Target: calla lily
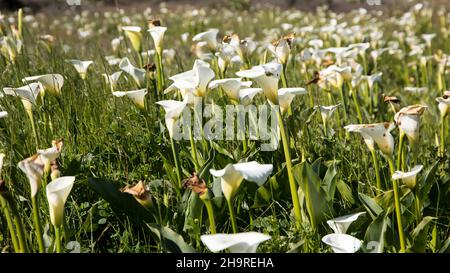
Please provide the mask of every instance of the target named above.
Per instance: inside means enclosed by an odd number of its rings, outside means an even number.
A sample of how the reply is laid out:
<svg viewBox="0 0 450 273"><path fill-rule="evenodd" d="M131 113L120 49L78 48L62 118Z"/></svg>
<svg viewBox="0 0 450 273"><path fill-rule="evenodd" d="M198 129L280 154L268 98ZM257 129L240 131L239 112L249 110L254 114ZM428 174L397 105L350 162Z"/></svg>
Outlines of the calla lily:
<svg viewBox="0 0 450 273"><path fill-rule="evenodd" d="M111 91L114 91L117 86L117 84L123 71L117 71L119 72L114 72L114 73L110 75L106 74L102 74L106 83L110 85Z"/></svg>
<svg viewBox="0 0 450 273"><path fill-rule="evenodd" d="M423 165L416 165L409 171L408 172L396 171L395 172L392 176L393 181L394 180L398 180L401 179L402 181L406 186L407 187L411 189L415 188L416 184L416 177L419 172L423 169Z"/></svg>
<svg viewBox="0 0 450 273"><path fill-rule="evenodd" d="M357 252L360 248L362 244L360 240L350 235L344 234L328 234L322 238L322 242L323 242L328 245L333 249L334 253L353 253Z"/></svg>
<svg viewBox="0 0 450 273"><path fill-rule="evenodd" d="M424 40L425 41L427 46L430 47L431 47L431 40L437 35L434 33L430 33L432 34L422 34L421 36Z"/></svg>
<svg viewBox="0 0 450 273"><path fill-rule="evenodd" d="M340 105L341 104L337 104L337 105L326 106L322 106L316 105L314 108L319 110L322 118L322 120L324 123L327 122L334 112Z"/></svg>
<svg viewBox="0 0 450 273"><path fill-rule="evenodd" d="M17 88L10 88L8 87L3 89L5 95L8 95L20 97L25 109L30 117L31 119L32 115L32 110L34 105L35 107L37 99L42 89L41 90L41 85L37 83L31 83L28 85Z"/></svg>
<svg viewBox="0 0 450 273"><path fill-rule="evenodd" d="M18 167L25 173L29 181L31 190L31 197L34 198L40 188L43 176L44 170L44 164L41 159L41 157L37 154L33 156L23 160L18 163Z"/></svg>
<svg viewBox="0 0 450 273"><path fill-rule="evenodd" d="M257 247L263 242L271 239L271 236L256 232L243 232L245 233L229 234L220 234L202 235L200 238L203 243L207 246L210 251L215 252L221 251L227 249L233 253L256 253Z"/></svg>
<svg viewBox="0 0 450 273"><path fill-rule="evenodd" d="M231 35L229 44L233 47L236 52L240 57L243 61L244 61L248 60L249 56L253 53L256 48L256 44L253 40L246 38L248 39L241 40L237 34L232 34L234 35Z"/></svg>
<svg viewBox="0 0 450 273"><path fill-rule="evenodd" d="M283 114L287 112L295 96L295 95L306 94L308 94L307 93L306 89L302 88L280 88L278 91L278 99L281 112Z"/></svg>
<svg viewBox="0 0 450 273"><path fill-rule="evenodd" d="M237 72L236 75L240 77L254 79L262 89L264 94L268 100L272 103L276 105L278 104L278 83L280 75L281 75L282 65L278 63L270 63L262 65L255 66L250 69Z"/></svg>
<svg viewBox="0 0 450 273"><path fill-rule="evenodd" d="M0 114L0 118L4 118L8 116L8 113L5 111L1 111Z"/></svg>
<svg viewBox="0 0 450 273"><path fill-rule="evenodd" d="M61 177L54 180L46 186L46 191L49 207L51 223L58 228L62 225L64 212L64 206L67 199L72 189L73 185L75 181L75 176L64 176L66 177Z"/></svg>
<svg viewBox="0 0 450 273"><path fill-rule="evenodd" d="M249 105L257 94L262 92L262 89L260 88L245 88L239 90L239 100L242 105Z"/></svg>
<svg viewBox="0 0 450 273"><path fill-rule="evenodd" d="M409 92L415 94L420 94L425 92L429 89L426 87L406 87L403 89L407 92Z"/></svg>
<svg viewBox="0 0 450 273"><path fill-rule="evenodd" d="M217 41L217 37L219 30L217 29L210 29L210 30L198 34L193 37L192 41L197 42L206 42L209 49L213 52L215 52L217 49L218 45Z"/></svg>
<svg viewBox="0 0 450 273"><path fill-rule="evenodd" d="M438 103L438 107L440 112L441 118L443 118L447 116L450 112L450 91L444 91L444 95L441 97L436 98L436 100Z"/></svg>
<svg viewBox="0 0 450 273"><path fill-rule="evenodd" d="M342 74L338 71L338 67L334 65L332 65L324 69L319 72L318 79L317 83L320 88L327 90L337 89L341 89L342 86L344 82L344 78Z"/></svg>
<svg viewBox="0 0 450 273"><path fill-rule="evenodd" d="M142 51L142 39L141 28L137 26L123 26L122 29L127 37L128 37L131 43L134 50L139 53Z"/></svg>
<svg viewBox="0 0 450 273"><path fill-rule="evenodd" d="M201 60L196 60L194 63L193 69L173 76L169 78L174 83L167 89L173 89L174 87L180 90L192 90L193 94L199 97L205 97L206 93L209 82L215 77L214 71L210 68L209 64Z"/></svg>
<svg viewBox="0 0 450 273"><path fill-rule="evenodd" d="M380 73L372 74L374 75L361 76L362 79L366 80L370 91L371 90L372 90L375 83L381 81L382 73L383 72L378 72Z"/></svg>
<svg viewBox="0 0 450 273"><path fill-rule="evenodd" d="M120 61L119 66L119 68L131 76L139 87L141 87L145 86L145 83L146 73L145 69L138 68L132 65L128 58L124 58Z"/></svg>
<svg viewBox="0 0 450 273"><path fill-rule="evenodd" d="M58 95L57 96L61 94L61 89L64 83L64 79L62 75L58 74L47 74L43 75L26 77L22 81L27 83L36 81L40 83L44 91L47 91L54 95Z"/></svg>
<svg viewBox="0 0 450 273"><path fill-rule="evenodd" d="M357 220L359 216L360 216L366 213L364 212L358 212L360 213L356 213L339 217L331 220L328 220L327 223L333 230L336 234L345 234L348 228L351 224L352 223Z"/></svg>
<svg viewBox="0 0 450 273"><path fill-rule="evenodd" d="M239 93L242 87L249 87L253 84L252 83L251 81L244 81L243 83L242 79L238 78L228 78L226 79L214 80L209 83L209 88L212 89L216 88L220 86L222 88L229 98L235 101L239 101L240 98Z"/></svg>
<svg viewBox="0 0 450 273"><path fill-rule="evenodd" d="M420 117L424 111L428 107L424 105L420 105L416 104L402 108L399 112L397 112L394 118L395 121L399 127L401 134L405 134L410 142L411 143L417 143L419 137Z"/></svg>
<svg viewBox="0 0 450 273"><path fill-rule="evenodd" d="M127 92L121 91L117 91L113 92L113 95L116 97L127 97L132 100L135 105L141 109L145 109L145 103L144 99L146 94L147 94L147 89L144 88L144 89L135 90L131 91L125 91Z"/></svg>
<svg viewBox="0 0 450 273"><path fill-rule="evenodd" d="M175 124L179 119L184 109L187 105L187 100L182 101L168 100L162 100L164 101L160 101L156 102L156 104L161 105L164 109L166 113L165 118L166 125L169 132L169 136L173 139L174 133L174 129Z"/></svg>
<svg viewBox="0 0 450 273"><path fill-rule="evenodd" d="M293 42L294 38L294 37L293 33L289 35L284 37L279 40L274 42L268 46L268 48L276 57L279 63L283 64L284 66L287 62L291 51L291 46Z"/></svg>
<svg viewBox="0 0 450 273"><path fill-rule="evenodd" d="M142 181L139 182L133 186L128 186L121 190L124 192L132 195L143 207L147 209L151 209L153 204L150 192L147 188Z"/></svg>
<svg viewBox="0 0 450 273"><path fill-rule="evenodd" d="M344 127L348 132L356 132L360 133L363 137L366 144L371 151L375 149L375 142L382 153L387 156L391 156L393 152L394 148L394 139L390 132L395 128L394 123L383 122L385 123L366 124L348 125Z"/></svg>
<svg viewBox="0 0 450 273"><path fill-rule="evenodd" d="M11 61L15 61L15 60L17 56L21 51L23 43L21 39L14 40L13 38L6 36L0 38L0 53L10 60Z"/></svg>
<svg viewBox="0 0 450 273"><path fill-rule="evenodd" d="M260 186L265 182L267 178L272 172L273 168L273 164L260 164L255 161L250 162L233 164L228 164L224 169L220 170L210 169L210 172L213 176L221 178L221 185L222 191L224 195L227 200L231 200L237 191L243 180L245 179L256 183Z"/></svg>
<svg viewBox="0 0 450 273"><path fill-rule="evenodd" d="M83 61L71 59L72 60L67 60L67 62L72 64L75 68L79 74L82 79L84 79L86 78L87 70L89 67L93 62L94 61Z"/></svg>
<svg viewBox="0 0 450 273"><path fill-rule="evenodd" d="M53 140L52 143L52 147L50 148L45 149L37 150L37 153L40 157L45 166L45 172L46 174L49 170L51 162L57 159L62 151L63 142L62 138L58 140Z"/></svg>
<svg viewBox="0 0 450 273"><path fill-rule="evenodd" d="M167 30L167 27L163 27L159 25L157 25L151 24L149 29L148 30L154 42L155 48L158 53L158 54L162 54L163 45L163 41L164 35Z"/></svg>

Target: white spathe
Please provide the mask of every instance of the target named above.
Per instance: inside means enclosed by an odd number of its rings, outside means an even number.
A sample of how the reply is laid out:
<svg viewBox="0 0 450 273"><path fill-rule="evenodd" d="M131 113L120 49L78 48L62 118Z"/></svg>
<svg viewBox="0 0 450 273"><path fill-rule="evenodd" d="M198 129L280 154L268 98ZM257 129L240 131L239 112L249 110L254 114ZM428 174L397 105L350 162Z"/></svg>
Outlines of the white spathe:
<svg viewBox="0 0 450 273"><path fill-rule="evenodd" d="M345 234L350 224L357 220L359 216L360 216L366 213L364 212L358 212L360 213L355 213L343 216L338 217L327 221L327 224L332 228L335 233L340 234Z"/></svg>
<svg viewBox="0 0 450 273"><path fill-rule="evenodd" d="M205 97L209 82L215 77L215 72L211 69L209 64L201 60L197 59L194 63L193 69L173 76L168 79L173 81L172 85L166 88L170 90L174 88L174 87L180 90L191 90L194 95L200 97Z"/></svg>
<svg viewBox="0 0 450 273"><path fill-rule="evenodd" d="M215 52L217 48L218 44L217 41L217 37L219 30L217 29L210 29L210 30L203 32L199 33L193 37L192 41L197 42L206 42L207 45L210 50Z"/></svg>
<svg viewBox="0 0 450 273"><path fill-rule="evenodd" d="M26 175L30 184L31 192L31 197L34 197L37 193L40 188L42 180L44 169L44 164L41 159L38 155L34 155L34 156L27 158L23 160L18 163L18 166Z"/></svg>
<svg viewBox="0 0 450 273"><path fill-rule="evenodd" d="M141 109L145 109L145 103L144 99L146 94L147 94L147 89L142 89L129 91L123 92L125 91L117 91L113 92L113 95L117 97L127 97L131 100L132 100L135 105Z"/></svg>
<svg viewBox="0 0 450 273"><path fill-rule="evenodd" d="M326 106L316 105L314 108L319 110L320 113L322 118L323 122L325 122L331 117L334 112L340 105L341 104L337 104L337 105Z"/></svg>
<svg viewBox="0 0 450 273"><path fill-rule="evenodd" d="M283 114L287 112L293 100L296 95L304 94L308 94L305 88L295 87L297 88L280 88L278 91L278 99L281 112Z"/></svg>
<svg viewBox="0 0 450 273"><path fill-rule="evenodd" d="M210 251L215 252L221 251L227 249L233 253L256 253L257 247L263 242L271 239L271 236L267 235L257 232L242 232L244 233L228 234L220 234L202 235L201 240L207 247Z"/></svg>
<svg viewBox="0 0 450 273"><path fill-rule="evenodd" d="M124 58L120 61L119 66L120 69L130 75L134 80L139 87L141 87L145 86L145 83L146 73L145 69L138 68L132 65L130 61L126 56L125 58Z"/></svg>
<svg viewBox="0 0 450 273"><path fill-rule="evenodd" d="M36 81L40 83L44 91L47 91L54 95L60 95L61 93L61 89L64 83L64 77L60 74L46 74L42 75L34 76L27 77L21 80L25 83L33 82Z"/></svg>
<svg viewBox="0 0 450 273"><path fill-rule="evenodd" d="M450 91L444 91L444 95L441 97L436 98L436 100L438 103L438 107L440 112L441 118L443 118L447 116L450 112Z"/></svg>
<svg viewBox="0 0 450 273"><path fill-rule="evenodd" d="M30 83L30 84L20 87L16 88L12 88L8 87L3 88L3 92L7 95L20 97L23 100L25 100L29 102L35 106L37 98L42 90L40 84L36 83Z"/></svg>
<svg viewBox="0 0 450 273"><path fill-rule="evenodd" d="M162 54L163 42L164 35L167 30L167 27L158 26L154 26L148 30L154 42L155 48L158 53L158 54Z"/></svg>
<svg viewBox="0 0 450 273"><path fill-rule="evenodd" d="M175 126L176 123L179 119L184 109L187 105L187 98L183 101L169 100L165 100L156 102L156 105L157 104L163 107L166 113L165 118L166 126L169 132L169 137L173 138Z"/></svg>
<svg viewBox="0 0 450 273"><path fill-rule="evenodd" d="M128 37L131 43L134 50L139 53L142 51L142 39L141 28L137 26L123 26L122 29L127 37Z"/></svg>
<svg viewBox="0 0 450 273"><path fill-rule="evenodd" d="M8 116L8 115L7 111L1 111L0 114L0 118L4 118Z"/></svg>
<svg viewBox="0 0 450 273"><path fill-rule="evenodd" d="M258 94L262 92L262 89L260 88L245 88L239 90L239 100L241 104L245 106L251 104L252 101L254 97Z"/></svg>
<svg viewBox="0 0 450 273"><path fill-rule="evenodd" d="M395 143L392 134L390 133L395 127L395 123L383 122L385 123L365 124L354 124L348 125L344 127L348 132L356 132L360 133L363 137L366 144L370 150L375 150L375 142L384 155L390 156L393 152Z"/></svg>
<svg viewBox="0 0 450 273"><path fill-rule="evenodd" d="M233 164L228 164L225 168L220 170L210 169L210 172L213 176L221 178L221 185L222 191L226 199L229 201L231 200L237 191L241 184L244 179L256 183L260 186L266 181L268 177L272 172L273 168L273 164L261 164L255 161L250 162Z"/></svg>
<svg viewBox="0 0 450 273"><path fill-rule="evenodd" d="M61 177L54 180L46 186L46 190L47 198L49 206L50 217L51 221L54 226L59 228L63 222L64 208L65 203L72 189L73 185L75 181L75 176L66 176L65 177Z"/></svg>
<svg viewBox="0 0 450 273"><path fill-rule="evenodd" d="M334 253L353 253L357 252L360 248L362 244L360 240L350 235L346 234L328 234L322 238L322 242L323 242L328 245L333 249Z"/></svg>
<svg viewBox="0 0 450 273"><path fill-rule="evenodd" d="M105 73L103 74L102 74L106 83L109 84L112 91L115 90L116 87L121 75L122 75L123 71L117 71L110 75Z"/></svg>
<svg viewBox="0 0 450 273"><path fill-rule="evenodd" d="M268 63L266 64L252 67L251 69L247 70L237 71L236 75L243 78L247 78L254 79L262 89L264 94L268 100L272 103L276 105L278 104L278 83L280 75L281 75L282 65L278 63Z"/></svg>
<svg viewBox="0 0 450 273"><path fill-rule="evenodd" d="M400 133L406 135L410 143L413 144L417 143L419 139L420 117L428 106L417 104L416 105L412 105L405 107L401 109L395 114L394 119L400 130Z"/></svg>
<svg viewBox="0 0 450 273"><path fill-rule="evenodd" d="M84 61L72 59L68 60L67 61L67 62L72 64L79 74L82 79L85 79L86 77L87 71L90 65L93 64L93 61Z"/></svg>
<svg viewBox="0 0 450 273"><path fill-rule="evenodd" d="M392 179L395 180L399 180L401 179L404 184L409 188L411 189L415 187L416 183L416 178L418 173L423 169L423 165L415 165L411 170L407 172L397 171L392 175Z"/></svg>
<svg viewBox="0 0 450 273"><path fill-rule="evenodd" d="M230 99L234 100L235 101L239 101L240 95L239 97L239 92L242 87L250 87L252 84L252 82L248 81L243 82L241 78L226 78L228 79L224 79L214 80L209 83L209 88L212 89L216 88L220 86Z"/></svg>

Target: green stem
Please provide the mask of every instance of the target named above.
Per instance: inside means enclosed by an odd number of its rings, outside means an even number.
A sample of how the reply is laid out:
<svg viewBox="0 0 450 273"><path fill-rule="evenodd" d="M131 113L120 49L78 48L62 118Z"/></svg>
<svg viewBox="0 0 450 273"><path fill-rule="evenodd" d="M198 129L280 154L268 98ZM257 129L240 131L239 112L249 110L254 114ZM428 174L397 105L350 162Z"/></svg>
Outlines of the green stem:
<svg viewBox="0 0 450 273"><path fill-rule="evenodd" d="M206 207L208 215L209 222L210 228L210 232L211 234L215 234L216 232L215 221L214 217L214 213L211 201L209 198L205 198L203 199L201 198L203 201ZM205 194L207 194L206 192Z"/></svg>
<svg viewBox="0 0 450 273"><path fill-rule="evenodd" d="M394 197L395 208L397 221L398 229L400 244L401 252L405 252L406 248L406 246L403 229L402 220L401 206L400 202L399 191L397 180L392 180L393 185ZM395 171L395 169L393 159L390 155L387 158L389 164L391 176L391 178Z"/></svg>
<svg viewBox="0 0 450 273"><path fill-rule="evenodd" d="M405 135L403 132L400 133L399 142L397 157L397 161L396 164L397 170L400 170L401 166L402 158L402 151L404 143L404 139Z"/></svg>
<svg viewBox="0 0 450 273"><path fill-rule="evenodd" d="M440 137L441 138L440 145L440 155L442 158L445 154L445 117L442 117L441 120Z"/></svg>
<svg viewBox="0 0 450 273"><path fill-rule="evenodd" d="M294 209L294 214L297 221L297 226L300 226L302 219L301 211L298 196L297 189L292 170L292 166L291 157L289 149L289 143L287 134L284 125L280 110L278 108L277 111L278 122L280 127L281 135L283 146L285 157L289 183L291 195L292 200Z"/></svg>
<svg viewBox="0 0 450 273"><path fill-rule="evenodd" d="M3 210L6 220L9 232L10 232L11 239L13 246L15 254L16 253L20 252L20 248L19 245L15 232L11 216L9 211L8 208L6 200L0 194L0 200L1 206Z"/></svg>
<svg viewBox="0 0 450 273"><path fill-rule="evenodd" d="M38 206L37 202L36 197L31 197L32 202L33 214L34 225L36 232L37 242L38 240L39 253L45 253L45 249L43 241L42 232L39 213Z"/></svg>
<svg viewBox="0 0 450 273"><path fill-rule="evenodd" d="M376 151L373 149L371 149L371 153L374 166L375 171L376 181L377 188L381 191L382 189L380 177L379 170L379 166L378 161L376 157Z"/></svg>
<svg viewBox="0 0 450 273"><path fill-rule="evenodd" d="M359 104L357 98L356 91L353 89L351 90L353 101L355 105L356 110L359 123L362 124L363 122L363 120Z"/></svg>
<svg viewBox="0 0 450 273"><path fill-rule="evenodd" d="M14 220L14 222L19 240L20 252L25 253L28 251L27 248L24 234L23 223L21 219L20 217L19 219L19 214L14 202L11 196L7 196L6 200L9 204L9 207L13 216Z"/></svg>
<svg viewBox="0 0 450 273"><path fill-rule="evenodd" d="M198 160L197 151L194 138L193 139L192 129L193 128L189 127L190 141L191 148L191 152L194 162L196 172L198 172L200 168L199 165Z"/></svg>
<svg viewBox="0 0 450 273"><path fill-rule="evenodd" d="M233 233L237 233L238 232L237 227L236 220L234 212L234 209L232 205L232 200L227 200L228 207L230 216L230 218L232 226ZM232 196L231 199L233 199Z"/></svg>
<svg viewBox="0 0 450 273"><path fill-rule="evenodd" d="M347 105L344 94L344 90L343 85L340 89L339 87L340 94L344 109L344 121L345 123L348 119L347 114Z"/></svg>
<svg viewBox="0 0 450 273"><path fill-rule="evenodd" d="M61 253L61 243L60 228L55 226L54 225L55 231L55 239L56 249L56 253Z"/></svg>
<svg viewBox="0 0 450 273"><path fill-rule="evenodd" d="M287 82L285 72L285 65L283 65L281 73L281 77L282 83L283 88L287 88Z"/></svg>
<svg viewBox="0 0 450 273"><path fill-rule="evenodd" d="M171 146L174 159L175 166L177 178L178 190L181 189L182 185L181 184L181 174L179 164L178 155L177 151L175 147L175 143L172 137L171 140Z"/></svg>

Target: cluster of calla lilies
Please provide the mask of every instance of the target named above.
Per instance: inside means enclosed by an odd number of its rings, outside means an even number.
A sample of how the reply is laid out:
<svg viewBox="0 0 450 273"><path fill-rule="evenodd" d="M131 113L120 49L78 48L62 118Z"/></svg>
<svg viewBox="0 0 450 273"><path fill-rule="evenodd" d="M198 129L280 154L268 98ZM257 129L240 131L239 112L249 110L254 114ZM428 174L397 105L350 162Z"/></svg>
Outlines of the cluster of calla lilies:
<svg viewBox="0 0 450 273"><path fill-rule="evenodd" d="M145 51L146 36L141 27L129 24L117 26L121 36L110 41L114 55L104 57L111 67L119 66L118 72L100 74L113 97L127 98L144 113L154 106L161 106L165 112L164 119L171 145L176 181L173 186L178 199L187 187L200 198L207 211L209 231L199 237L201 241L210 251L256 252L259 245L271 239L270 235L254 231L244 232L238 225L235 200L245 181L262 188L276 170L274 165L250 160L250 156L215 169L208 164L206 175L202 168L203 156L198 150L200 145L207 147L213 143L203 138L199 141L193 138L193 132L189 131L191 157L195 169L192 177L186 180L175 136L177 126L183 121L182 116L185 110L194 110L196 101L205 104L210 97L225 95L223 99L234 105L268 104L275 112L284 156L283 169L286 173L288 186L292 205L292 217L298 230L306 224L317 230L318 226L314 219L313 197L308 190L299 186L296 164L307 162L307 155L303 148L298 152L296 147L302 140L302 132L290 125L298 121L294 109L299 100L306 100L313 114L317 113L324 139L328 141L337 138L346 142L351 140L351 133L359 133L370 152L375 178L369 185L375 196L392 190L393 208L386 213L394 213L400 252L406 252L410 244L403 215L405 208L401 197L411 192L416 227L424 217L422 207L425 201L418 189L418 177L425 165L419 156L422 116L438 108L441 128L435 135L439 158L446 158L447 121L450 111L450 91L445 91L450 57L441 52L431 55L434 33L416 36L411 27L423 8L416 5L396 23L406 31L397 33L399 40L382 43L383 32L377 27L364 29L370 37L367 43L358 33L364 31L357 25L350 27L333 19L321 26L318 33L313 32L312 26L298 27L282 23L283 36L278 30L273 34L270 29L265 31L272 42L259 42L250 37L242 39L235 33L229 33L219 40L219 29L210 29L192 36L192 53L196 56L191 69L166 78L165 68L174 58L175 52L163 47L164 36L168 28L161 25L161 20L149 20L146 33L153 41L154 50ZM62 87L68 76L52 72L48 74L25 77L21 87L4 87L0 97L11 96L20 99L28 116L35 140L37 153L17 163L18 167L25 175L29 183L34 235L39 252L63 252L61 234L64 230L64 207L75 181L75 176L62 176L57 162L63 147L63 140L54 140L49 149L39 149L40 142L34 112L38 106L44 104L47 96L63 97ZM378 94L385 76L381 71L381 56L387 54L403 61L409 57L413 64L405 63L404 85L404 92L415 96L427 93L432 85L430 62L436 61L436 92L427 94L437 103L431 106L418 99L415 104L402 106L397 96L383 94L382 102L373 94ZM352 223L365 216L366 212L359 211L332 219L328 214L326 223L333 232L322 237L321 241L337 253L351 253L359 251L365 241L347 233ZM16 205L6 186L6 181L0 180L0 200L15 253L33 251ZM18 28L0 39L0 53L13 64L23 47L23 12L19 11ZM220 181L220 190L227 204L231 232L225 227L218 233L211 181L204 181L202 176L209 175ZM129 194L148 211L152 211L155 205L147 186L142 182L124 187L121 191ZM65 59L77 72L82 83L87 84L96 65L92 60ZM54 228L53 242L44 243L41 209L48 209L50 221ZM291 87L288 76L298 72L309 77L304 79L303 87ZM373 115L375 105L379 106L383 103L388 106L384 120ZM128 86L134 86L134 90L123 91L120 81L125 74ZM241 146L245 154L250 149L251 139L244 139ZM388 179L382 179L382 167L387 163L389 170ZM324 105L318 97L318 90L327 96L328 101ZM118 53L122 44L126 44L127 56ZM82 37L91 35L89 30L79 30L78 34ZM0 119L8 119L8 111L0 111ZM180 39L186 43L190 34L185 32ZM0 172L6 155L0 153ZM412 80L414 71L424 78ZM154 90L154 96L146 101L149 90ZM50 44L53 36L40 37ZM363 20L366 14L359 10L358 19ZM409 47L409 51L401 50L401 45ZM295 149L297 158L290 153Z"/></svg>

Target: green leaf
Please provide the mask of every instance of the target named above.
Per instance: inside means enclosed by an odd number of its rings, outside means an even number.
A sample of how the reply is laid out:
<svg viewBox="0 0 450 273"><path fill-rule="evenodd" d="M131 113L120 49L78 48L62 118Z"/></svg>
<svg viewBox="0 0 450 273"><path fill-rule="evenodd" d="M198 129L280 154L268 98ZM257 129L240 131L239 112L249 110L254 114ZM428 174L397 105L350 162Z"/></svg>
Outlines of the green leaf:
<svg viewBox="0 0 450 273"><path fill-rule="evenodd" d="M408 252L420 253L424 253L426 251L427 241L428 232L430 224L432 220L437 219L434 217L428 216L423 218L421 222L417 225L415 229L412 231L411 236L413 240L412 246L408 248Z"/></svg>
<svg viewBox="0 0 450 273"><path fill-rule="evenodd" d="M207 179L210 173L209 174L209 169L210 169L215 158L215 150L211 148L209 152L209 156L207 161L205 162L199 171L199 177L204 178L202 179Z"/></svg>
<svg viewBox="0 0 450 273"><path fill-rule="evenodd" d="M362 193L358 193L358 196L360 200L363 204L370 215L371 215L372 219L376 219L378 215L379 215L383 212L383 208L380 205L376 204L378 203L368 196Z"/></svg>
<svg viewBox="0 0 450 273"><path fill-rule="evenodd" d="M332 162L332 163L328 168L326 173L323 179L322 186L327 196L327 201L331 202L333 201L336 187L336 177L337 173L336 166L335 162Z"/></svg>
<svg viewBox="0 0 450 273"><path fill-rule="evenodd" d="M234 156L228 151L215 142L212 141L210 142L213 148L219 153L226 156L231 159L234 160Z"/></svg>
<svg viewBox="0 0 450 273"><path fill-rule="evenodd" d="M263 185L259 187L255 193L254 204L253 202L252 208L256 208L265 206L270 205L273 201L278 200L289 200L289 184L284 182L288 181L286 169L284 166L283 168L271 177L269 178L268 182Z"/></svg>
<svg viewBox="0 0 450 273"><path fill-rule="evenodd" d="M343 180L339 180L336 182L336 186L339 193L343 199L345 201L351 204L353 204L355 203L355 199L354 199L351 187L346 184Z"/></svg>
<svg viewBox="0 0 450 273"><path fill-rule="evenodd" d="M119 210L138 223L145 222L154 222L154 218L152 214L147 210L138 202L130 194L121 192L120 189L119 184L105 179L89 178L88 181L88 185L111 205L113 209Z"/></svg>
<svg viewBox="0 0 450 273"><path fill-rule="evenodd" d="M201 233L200 232L200 224L199 222L201 218L202 213L203 203L200 198L198 194L192 191L191 190L189 198L187 202L187 208L185 208L185 217L183 231L193 235ZM197 223L195 223L196 221L197 219Z"/></svg>
<svg viewBox="0 0 450 273"><path fill-rule="evenodd" d="M195 250L189 245L185 242L182 236L174 231L168 227L161 227L160 225L153 223L146 223L149 228L156 236L160 241L161 245L162 245L165 252L182 253L195 253Z"/></svg>
<svg viewBox="0 0 450 273"><path fill-rule="evenodd" d="M422 177L420 181L419 185L418 185L421 198L419 199L423 200L427 197L435 181L435 175L437 168L439 165L439 161L437 161L430 167L429 167Z"/></svg>
<svg viewBox="0 0 450 273"><path fill-rule="evenodd" d="M300 186L303 197L306 204L306 208L309 215L311 224L315 226L319 225L322 221L333 216L334 212L332 206L332 202L327 201L327 195L321 186L322 182L320 178L314 171L310 164L303 162L298 164L293 167L293 173L294 177Z"/></svg>
<svg viewBox="0 0 450 273"><path fill-rule="evenodd" d="M364 252L375 253L383 253L385 244L385 237L388 224L390 220L385 213L381 213L378 217L374 219L368 227L365 234L364 241L365 243L364 248Z"/></svg>

